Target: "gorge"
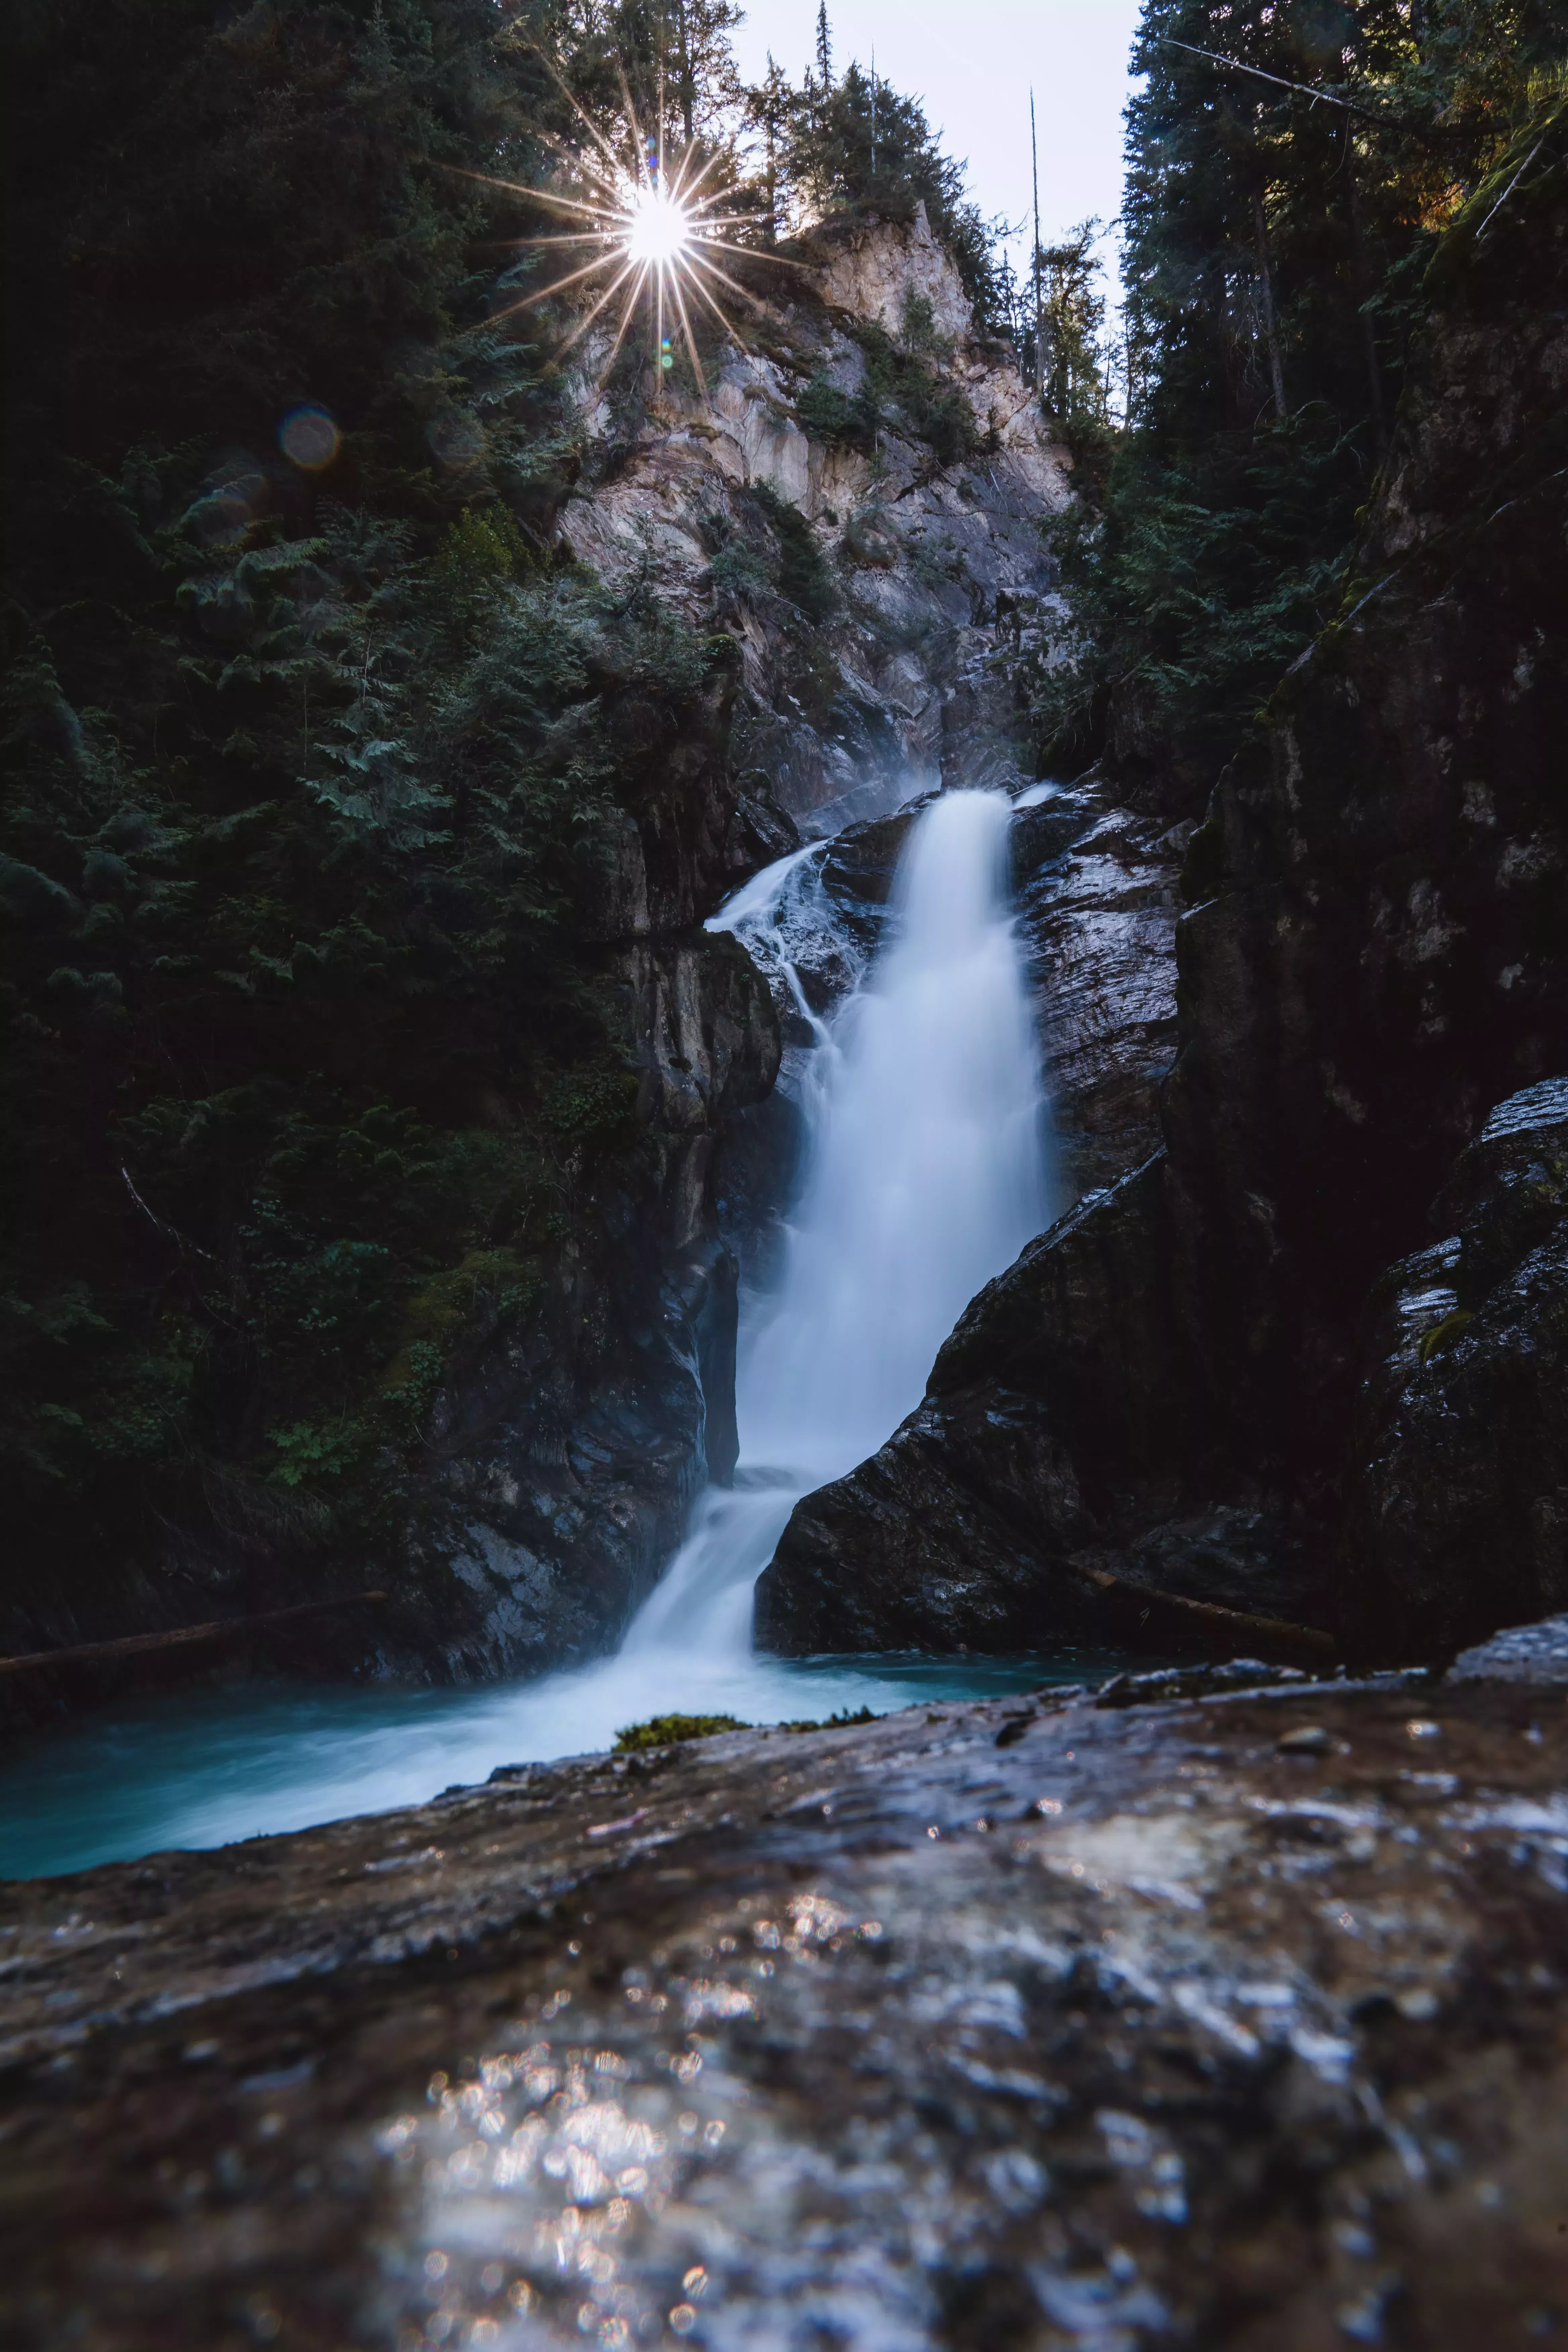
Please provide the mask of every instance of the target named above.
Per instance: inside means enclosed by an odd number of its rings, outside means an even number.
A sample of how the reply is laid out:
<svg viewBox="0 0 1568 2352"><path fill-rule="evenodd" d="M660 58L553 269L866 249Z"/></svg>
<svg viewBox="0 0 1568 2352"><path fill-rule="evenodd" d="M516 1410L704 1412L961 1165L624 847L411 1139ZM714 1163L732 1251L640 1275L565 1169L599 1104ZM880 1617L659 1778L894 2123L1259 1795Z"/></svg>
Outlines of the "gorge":
<svg viewBox="0 0 1568 2352"><path fill-rule="evenodd" d="M0 2335L28 2347L711 2345L725 2352L1311 2352L1342 2342L1456 2352L1565 2331L1563 1901L1568 1884L1568 1016L1562 747L1568 730L1568 50L1527 0L1258 8L1146 0L1129 101L1122 310L1107 329L1084 224L1015 277L920 108L854 63L740 89L722 7L256 6L69 5L10 32L19 386L9 412L3 977L12 1229L0 1326L10 1538L0 1609ZM598 299L543 249L603 173L666 207L710 173L726 301Z"/></svg>

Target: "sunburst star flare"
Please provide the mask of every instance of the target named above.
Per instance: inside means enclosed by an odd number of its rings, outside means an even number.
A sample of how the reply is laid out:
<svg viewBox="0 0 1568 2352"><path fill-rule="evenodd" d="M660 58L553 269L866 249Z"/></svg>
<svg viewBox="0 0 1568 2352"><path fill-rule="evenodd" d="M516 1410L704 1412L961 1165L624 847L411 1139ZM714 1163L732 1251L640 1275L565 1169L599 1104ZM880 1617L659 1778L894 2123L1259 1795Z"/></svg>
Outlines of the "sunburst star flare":
<svg viewBox="0 0 1568 2352"><path fill-rule="evenodd" d="M678 332L699 385L707 388L687 298L702 306L742 348L745 341L714 295L721 288L759 311L767 306L717 261L719 251L794 268L801 264L738 241L731 233L764 216L729 209L733 192L704 187L723 158L713 152L698 167L698 150L690 147L673 170L667 167L664 136L645 136L627 92L624 92L626 142L637 160L631 168L555 75L556 81L589 135L588 153L547 137L573 194L563 187L528 186L497 179L488 183L567 216L560 233L517 239L518 246L597 248L589 257L508 307L514 311L577 288L592 292L589 282L602 270L615 273L563 341L563 352L577 343L616 296L616 331L598 376L604 383L646 295L652 313L654 359L661 375L675 363L669 331Z"/></svg>

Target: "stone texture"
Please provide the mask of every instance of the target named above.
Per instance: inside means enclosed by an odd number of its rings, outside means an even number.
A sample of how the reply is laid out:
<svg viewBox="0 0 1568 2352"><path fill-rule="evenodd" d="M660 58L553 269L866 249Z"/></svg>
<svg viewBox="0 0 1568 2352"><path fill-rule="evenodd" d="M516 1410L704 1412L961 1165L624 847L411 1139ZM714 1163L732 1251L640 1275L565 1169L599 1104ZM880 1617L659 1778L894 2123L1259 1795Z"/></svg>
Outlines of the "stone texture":
<svg viewBox="0 0 1568 2352"><path fill-rule="evenodd" d="M1388 1655L1410 1623L1421 1624L1433 1654L1451 1654L1499 1625L1537 1618L1568 1604L1568 1082L1558 1080L1528 1089L1500 1106L1462 1156L1434 1207L1433 1223L1456 1228L1444 1241L1391 1271L1378 1289L1355 1449L1359 1465L1345 1539L1341 1613L1352 1646L1363 1654Z"/></svg>
<svg viewBox="0 0 1568 2352"><path fill-rule="evenodd" d="M921 782L1018 782L1009 656L1022 628L1058 625L1064 614L1039 525L1069 503L1068 464L1006 354L974 337L955 271L921 221L830 224L813 235L761 348L724 350L705 398L668 390L630 440L595 383L605 352L587 337L580 387L590 454L581 480L561 518L562 544L619 591L640 582L700 628L726 627L737 646L742 686L736 743L795 819L823 834L891 807ZM899 335L907 294L932 299L946 345L932 362L970 406L984 446L947 468L895 412L886 416L875 455L812 438L796 405L816 376L853 394L865 371L856 322L874 319ZM745 551L763 572L777 562L778 534L748 492L759 484L792 502L808 522L839 600L835 611L815 624L764 585L727 592L713 566L722 550Z"/></svg>
<svg viewBox="0 0 1568 2352"><path fill-rule="evenodd" d="M932 235L923 201L917 202L912 220L906 224L868 217L862 223L828 225L823 244L831 236L830 257L821 275L822 292L829 305L877 320L889 334L900 334L911 294L929 303L936 334L949 338L969 337L973 331L972 310L952 261Z"/></svg>
<svg viewBox="0 0 1568 2352"><path fill-rule="evenodd" d="M1189 826L1171 827L1129 805L1110 781L1093 773L1016 816L1013 830L1013 864L1020 936L1026 950L1043 1050L1044 1078L1057 1141L1058 1198L1065 1204L1112 1183L1160 1146L1159 1097L1174 1060L1177 1042L1175 936L1181 858Z"/></svg>
<svg viewBox="0 0 1568 2352"><path fill-rule="evenodd" d="M1317 1685L1253 1668L975 1706L920 1707L853 1730L739 1735L682 1749L513 1770L410 1811L0 1890L0 2334L20 2352L358 2345L655 2343L886 2352L1300 2352L1375 2342L1455 2352L1550 2339L1568 2305L1563 1818L1568 1712L1555 1679Z"/></svg>
<svg viewBox="0 0 1568 2352"><path fill-rule="evenodd" d="M924 1402L870 1462L798 1503L755 1594L755 1633L761 1645L790 1654L902 1647L1006 1650L1079 1630L1080 1593L1067 1567L1075 1554L1123 1525L1169 1517L1201 1425L1201 1396L1190 1369L1181 1303L1172 1291L1164 1211L1169 1172L1162 1153L1109 1192L1068 1213L973 1301L937 1358Z"/></svg>

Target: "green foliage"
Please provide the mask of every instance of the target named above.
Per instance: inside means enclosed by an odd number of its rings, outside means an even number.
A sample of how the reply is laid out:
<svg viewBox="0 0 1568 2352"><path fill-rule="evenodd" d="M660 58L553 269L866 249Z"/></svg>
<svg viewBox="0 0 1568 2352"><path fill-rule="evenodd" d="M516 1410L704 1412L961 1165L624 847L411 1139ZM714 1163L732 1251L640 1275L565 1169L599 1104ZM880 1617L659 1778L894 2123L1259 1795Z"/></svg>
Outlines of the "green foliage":
<svg viewBox="0 0 1568 2352"><path fill-rule="evenodd" d="M468 506L447 529L432 567L436 591L448 600L455 613L468 616L487 610L503 583L511 578L527 559L527 545L514 519L504 507L498 505L477 515Z"/></svg>
<svg viewBox="0 0 1568 2352"><path fill-rule="evenodd" d="M528 39L560 38L576 89L618 95L615 25L583 37L544 0L505 23L479 0L403 0L328 13L297 0L221 24L167 0L72 0L6 28L14 368L1 452L8 520L0 739L1 1162L6 1213L0 1287L0 1427L15 1545L65 1589L80 1562L132 1560L157 1522L345 1544L381 1541L410 1495L441 1384L489 1330L546 1311L563 1243L594 1246L647 1181L616 974L583 932L607 832L710 720L715 649L640 591L619 600L550 554L553 516L577 459L548 336L517 303L536 263L496 268L518 230L515 205L469 175L538 180L572 116ZM721 42L721 0L689 26Z"/></svg>
<svg viewBox="0 0 1568 2352"><path fill-rule="evenodd" d="M1057 537L1093 651L1088 658L1044 671L1036 678L1033 710L1051 758L1072 760L1072 746L1089 747L1093 706L1111 653L1122 709L1142 740L1160 742L1201 781L1212 778L1289 663L1336 611L1365 479L1363 447L1325 408L1314 406L1266 432L1215 436L1194 447L1163 455L1143 436L1131 436L1114 456L1102 517L1079 509Z"/></svg>
<svg viewBox="0 0 1568 2352"><path fill-rule="evenodd" d="M1480 186L1525 121L1540 122L1561 92L1568 26L1535 0L1436 0L1415 10L1389 0L1281 9L1267 0L1146 0L1133 68L1145 78L1130 104L1124 227L1127 316L1122 370L1131 430L1082 441L1080 478L1097 511L1075 517L1058 538L1079 635L1067 659L1035 668L1032 706L1043 764L1081 764L1100 742L1108 705L1123 753L1173 778L1190 804L1198 803L1274 681L1338 609L1352 538L1384 454L1410 344L1432 298L1427 268L1445 228Z"/></svg>
<svg viewBox="0 0 1568 2352"><path fill-rule="evenodd" d="M782 1722L777 1727L787 1733L795 1734L861 1725L879 1719L875 1712L867 1706L856 1710L840 1710L823 1719L793 1719Z"/></svg>
<svg viewBox="0 0 1568 2352"><path fill-rule="evenodd" d="M1070 230L1058 244L1040 249L1041 321L1045 337L1043 394L1045 406L1085 452L1108 425L1108 353L1104 347L1105 306L1096 250L1103 230L1100 222L1089 218Z"/></svg>
<svg viewBox="0 0 1568 2352"><path fill-rule="evenodd" d="M616 1732L613 1752L628 1754L644 1752L680 1743L752 1727L729 1715L692 1716L676 1713L655 1717Z"/></svg>
<svg viewBox="0 0 1568 2352"><path fill-rule="evenodd" d="M796 415L807 434L826 444L869 453L874 445L879 414L875 399L865 385L849 396L821 372L814 375L795 404Z"/></svg>
<svg viewBox="0 0 1568 2352"><path fill-rule="evenodd" d="M838 602L835 584L809 522L795 505L774 491L769 484L760 482L753 485L750 495L772 526L779 549L777 584L780 594L814 622L828 617Z"/></svg>
<svg viewBox="0 0 1568 2352"><path fill-rule="evenodd" d="M903 96L853 61L836 83L819 64L795 90L770 57L764 80L743 93L743 121L761 138L760 169L745 193L762 216L763 244L776 245L787 219L814 223L834 215L873 216L909 223L923 203L929 222L952 256L981 332L1010 331L1011 312L998 243L1006 224L985 221L964 192L964 166L943 155L919 101Z"/></svg>
<svg viewBox="0 0 1568 2352"><path fill-rule="evenodd" d="M714 595L721 606L734 601L757 602L773 585L773 572L763 551L737 533L727 539L713 557L710 572Z"/></svg>
<svg viewBox="0 0 1568 2352"><path fill-rule="evenodd" d="M851 330L865 359L865 377L850 405L871 436L884 416L889 415L928 445L940 467L952 467L984 446L969 404L957 385L938 373L926 355L933 346L928 304L906 322L907 333L901 349L876 320L856 320Z"/></svg>

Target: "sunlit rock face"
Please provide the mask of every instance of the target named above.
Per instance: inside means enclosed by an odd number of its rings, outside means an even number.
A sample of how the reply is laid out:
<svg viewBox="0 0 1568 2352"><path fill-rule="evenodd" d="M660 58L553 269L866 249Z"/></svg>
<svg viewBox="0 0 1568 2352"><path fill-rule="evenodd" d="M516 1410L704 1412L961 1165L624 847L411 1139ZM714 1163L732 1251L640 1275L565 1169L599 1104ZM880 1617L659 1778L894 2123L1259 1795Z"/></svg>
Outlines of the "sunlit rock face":
<svg viewBox="0 0 1568 2352"><path fill-rule="evenodd" d="M672 383L650 412L625 424L596 381L609 338L588 337L578 384L588 440L583 479L561 515L562 543L619 592L638 582L698 627L726 626L738 644L742 680L736 740L740 758L763 771L784 808L818 831L904 795L912 779L957 783L1018 782L1016 709L1006 671L1020 610L1035 628L1065 619L1040 525L1069 504L1068 463L1006 352L975 336L960 280L921 212L914 223L823 224L800 247L810 267L784 273L773 313L713 357L706 398ZM923 362L972 422L974 447L945 458L884 391L882 425L858 441L826 438L813 424L813 386L852 399L864 384L868 361L856 331L868 322ZM818 603L804 612L777 577L778 530L747 493L759 487L797 509L822 571Z"/></svg>
<svg viewBox="0 0 1568 2352"><path fill-rule="evenodd" d="M5 2188L0 2320L10 2342L143 2352L174 2344L554 2347L708 2344L726 2351L1216 2352L1384 2342L1456 2352L1551 2337L1568 2305L1563 2057L1568 1735L1562 1625L1463 1660L1452 1680L1319 1685L1244 1667L1112 1684L1100 1696L918 1708L854 1730L737 1735L684 1749L511 1770L413 1811L0 1891Z"/></svg>
<svg viewBox="0 0 1568 2352"><path fill-rule="evenodd" d="M831 235L830 257L821 273L822 292L828 304L876 320L889 333L897 333L903 324L911 295L929 303L935 332L946 338L965 338L973 333L972 309L952 260L931 233L924 202L919 201L910 223L870 221L818 233L824 244Z"/></svg>

